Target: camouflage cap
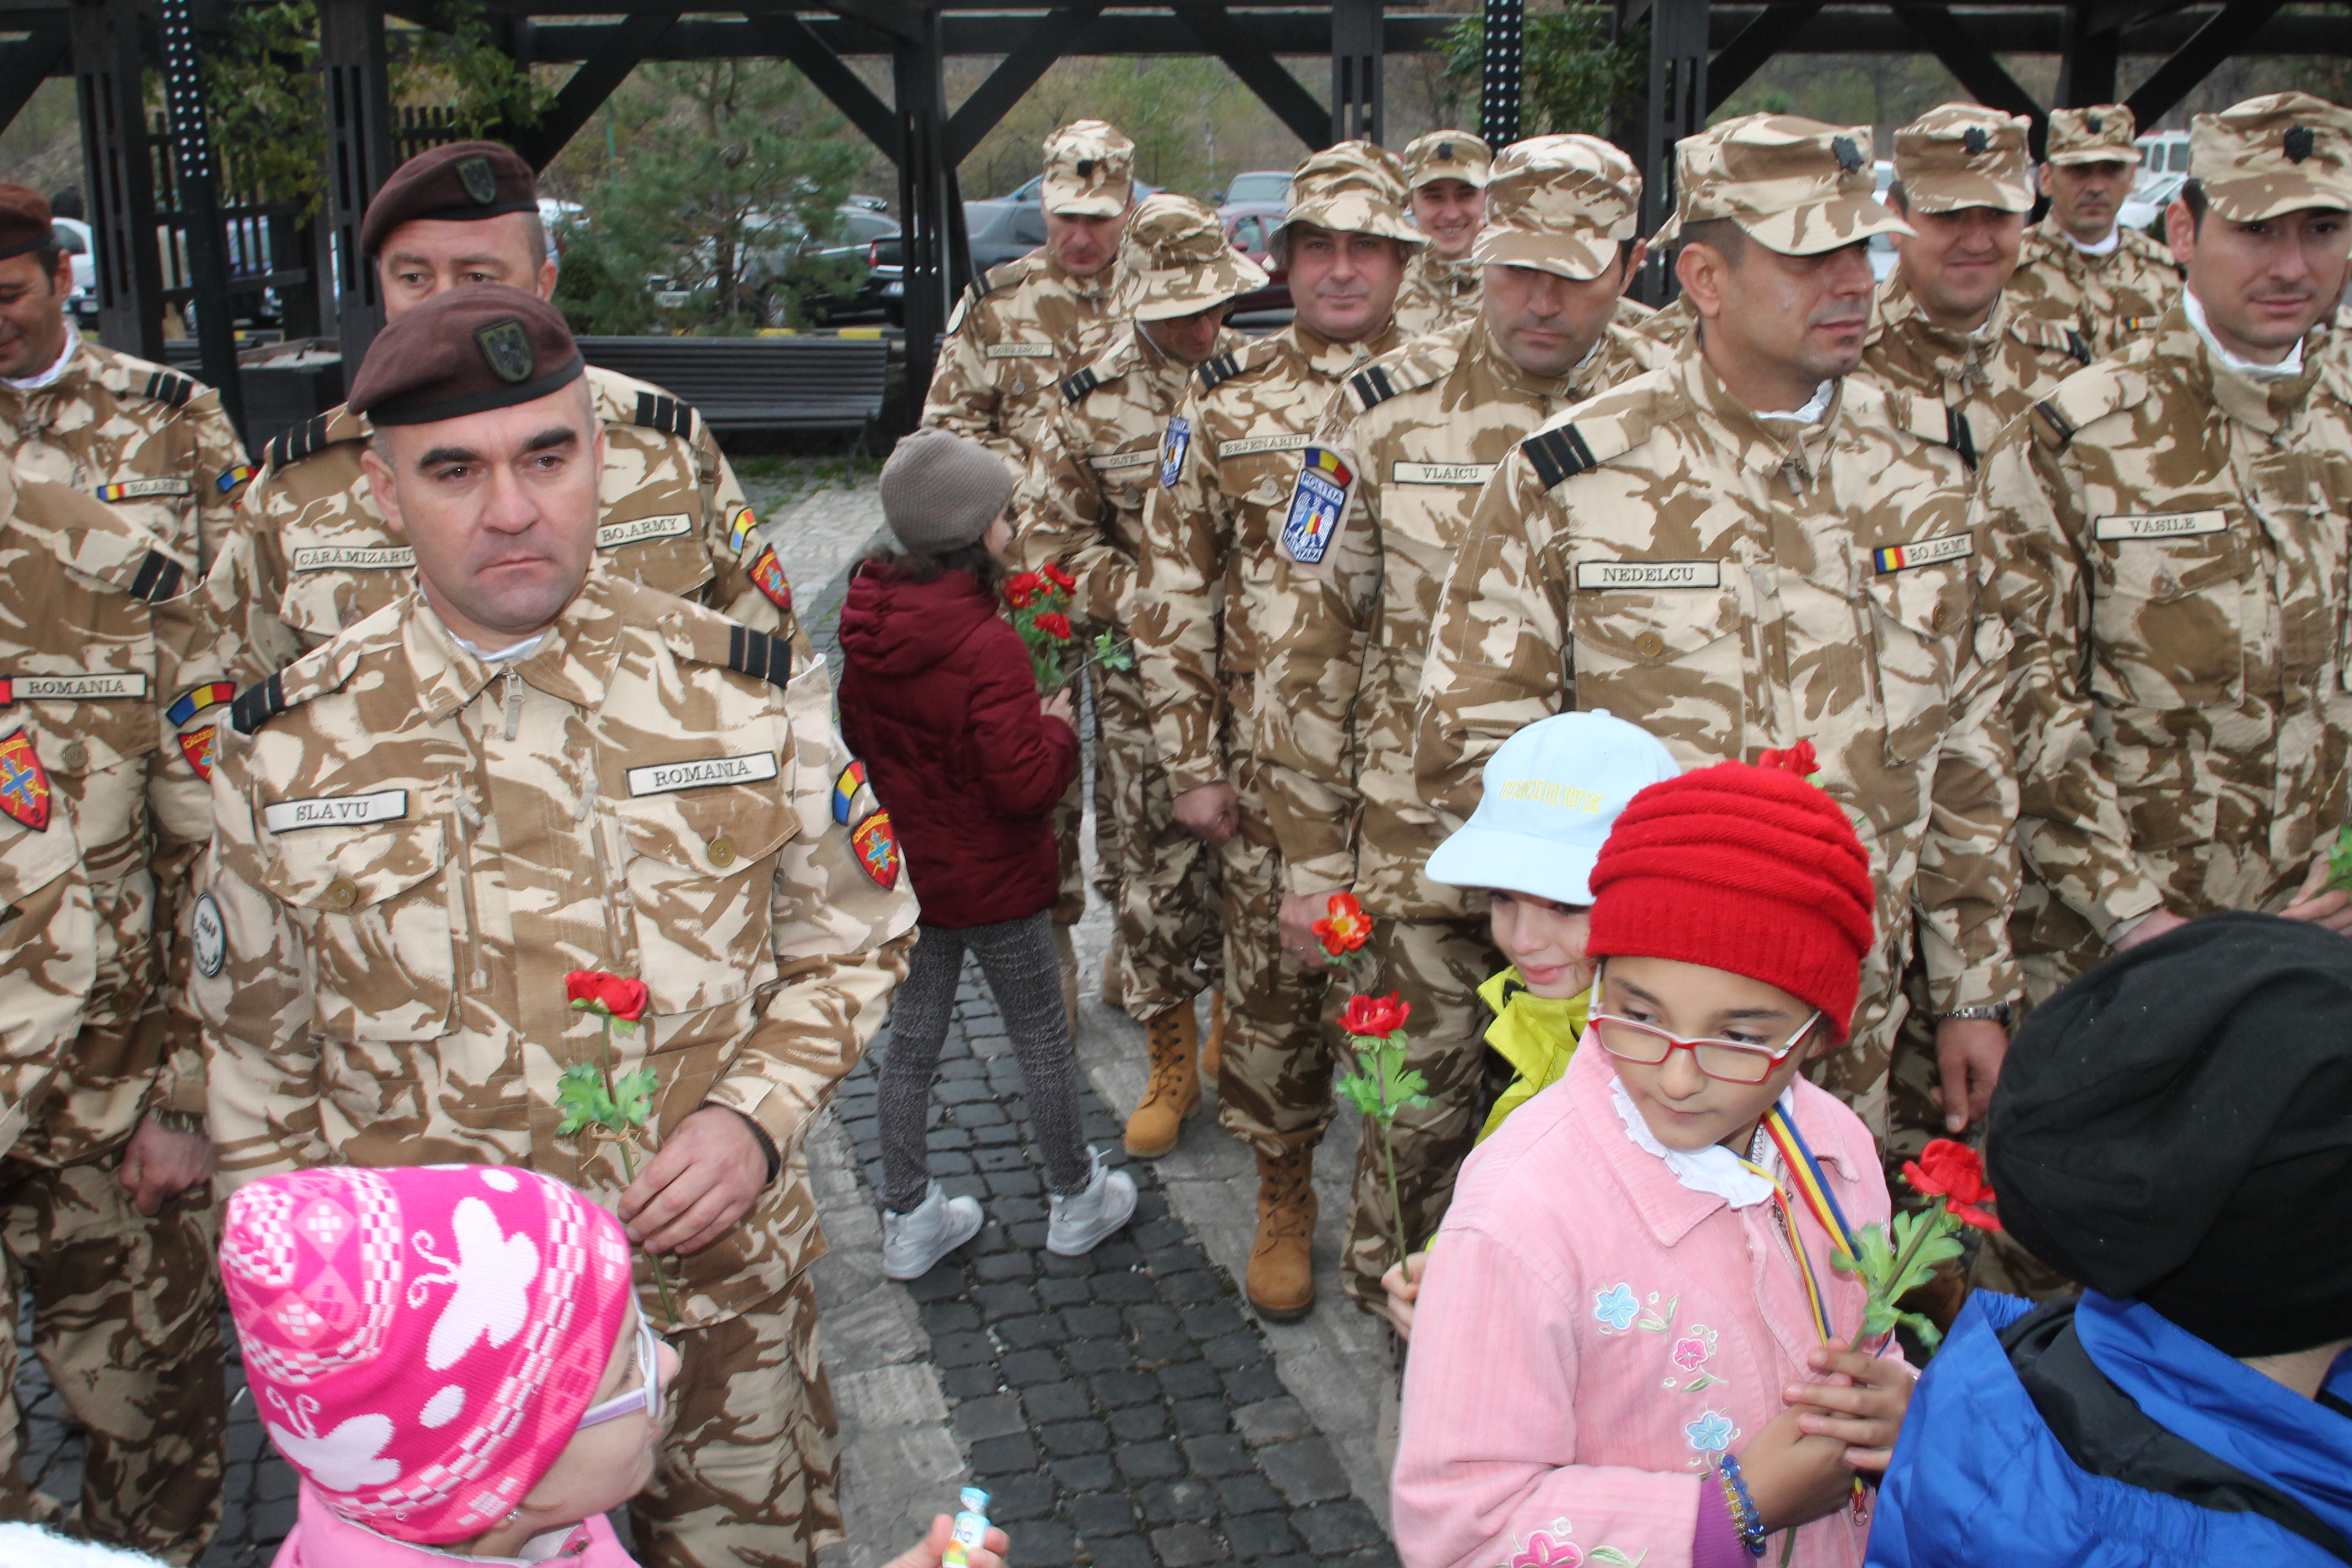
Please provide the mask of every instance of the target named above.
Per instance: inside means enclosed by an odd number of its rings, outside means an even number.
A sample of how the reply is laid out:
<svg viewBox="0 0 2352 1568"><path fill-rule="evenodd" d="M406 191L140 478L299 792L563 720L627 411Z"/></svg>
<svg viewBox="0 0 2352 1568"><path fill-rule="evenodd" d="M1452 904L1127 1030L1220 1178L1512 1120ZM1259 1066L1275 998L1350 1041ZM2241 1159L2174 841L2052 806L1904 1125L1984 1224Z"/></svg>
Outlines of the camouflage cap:
<svg viewBox="0 0 2352 1568"><path fill-rule="evenodd" d="M372 342L352 386L348 407L383 427L429 423L530 402L551 394L583 375L585 363L560 310L535 295L507 284L468 284L436 295L394 320Z"/></svg>
<svg viewBox="0 0 2352 1568"><path fill-rule="evenodd" d="M1125 213L1132 197L1133 142L1111 124L1098 120L1081 120L1059 128L1045 138L1044 211L1054 216L1107 217Z"/></svg>
<svg viewBox="0 0 2352 1568"><path fill-rule="evenodd" d="M1916 212L1943 213L1982 206L2016 214L2030 211L2035 202L2028 184L2030 121L1974 103L1944 103L1895 132L1894 165L1906 204Z"/></svg>
<svg viewBox="0 0 2352 1568"><path fill-rule="evenodd" d="M1819 254L1887 234L1909 235L1914 231L1874 199L1872 132L1867 126L1840 127L1796 116L1757 113L1725 121L1677 143L1677 205L1674 231L1693 223L1728 218L1766 247L1791 257Z"/></svg>
<svg viewBox="0 0 2352 1568"><path fill-rule="evenodd" d="M511 149L499 142L478 141L450 143L418 154L395 170L366 208L361 230L361 251L367 258L377 257L392 233L404 223L423 219L477 221L513 213L538 212L536 179L528 163Z"/></svg>
<svg viewBox="0 0 2352 1568"><path fill-rule="evenodd" d="M2136 165L2143 160L2136 142L2137 126L2133 111L2124 104L2105 104L2086 107L2053 110L2049 116L2044 161L2052 164L2074 165L2115 162Z"/></svg>
<svg viewBox="0 0 2352 1568"><path fill-rule="evenodd" d="M1408 195L1401 162L1394 153L1368 141L1344 142L1307 155L1293 172L1286 219L1269 240L1269 254L1278 265L1286 265L1288 237L1293 225L1307 224L1337 233L1365 233L1419 245L1428 239L1405 216Z"/></svg>
<svg viewBox="0 0 2352 1568"><path fill-rule="evenodd" d="M1599 137L1579 133L1538 136L1512 143L1495 162L1487 189L1486 222L1470 254L1474 263L1527 267L1580 281L1599 276L1615 260L1620 244L1636 235L1643 182L1636 166L1622 150Z"/></svg>
<svg viewBox="0 0 2352 1568"><path fill-rule="evenodd" d="M52 240L54 231L50 204L36 191L20 184L0 182L0 260L27 253Z"/></svg>
<svg viewBox="0 0 2352 1568"><path fill-rule="evenodd" d="M2254 222L2292 211L2318 208L2352 210L2352 112L2306 93L2290 90L2250 99L2217 114L2200 114L2192 121L2189 174L2200 185L2213 211L2229 222Z"/></svg>
<svg viewBox="0 0 2352 1568"><path fill-rule="evenodd" d="M1438 179L1456 179L1481 189L1488 184L1493 152L1480 137L1459 130L1440 130L1415 139L1407 145L1402 161L1409 192Z"/></svg>
<svg viewBox="0 0 2352 1568"><path fill-rule="evenodd" d="M1265 285L1267 274L1229 243L1216 213L1199 202L1169 193L1157 193L1139 204L1126 227L1123 268L1129 278L1133 317L1143 321L1160 321L1195 314Z"/></svg>

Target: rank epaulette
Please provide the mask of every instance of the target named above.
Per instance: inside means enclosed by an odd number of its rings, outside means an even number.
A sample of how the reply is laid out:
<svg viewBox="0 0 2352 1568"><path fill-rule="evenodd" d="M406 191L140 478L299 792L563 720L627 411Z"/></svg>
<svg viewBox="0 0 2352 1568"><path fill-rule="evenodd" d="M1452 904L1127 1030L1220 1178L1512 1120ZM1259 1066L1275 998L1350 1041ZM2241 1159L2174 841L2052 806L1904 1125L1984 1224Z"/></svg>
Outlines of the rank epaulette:
<svg viewBox="0 0 2352 1568"><path fill-rule="evenodd" d="M250 736L265 722L286 710L288 706L283 690L282 672L278 671L237 696L231 705L231 725L240 734Z"/></svg>
<svg viewBox="0 0 2352 1568"><path fill-rule="evenodd" d="M2066 351L2079 364L2087 366L2092 361L2092 354L2089 346L2080 332L2073 328L2065 328Z"/></svg>
<svg viewBox="0 0 2352 1568"><path fill-rule="evenodd" d="M1397 395L1399 391L1383 367L1376 364L1350 377L1349 384L1362 409L1367 411Z"/></svg>
<svg viewBox="0 0 2352 1568"><path fill-rule="evenodd" d="M1528 437L1520 444L1546 489L1551 489L1577 474L1596 466L1596 460L1580 432L1572 424L1556 428L1541 430Z"/></svg>
<svg viewBox="0 0 2352 1568"><path fill-rule="evenodd" d="M2057 407L2052 400L2046 399L2034 403L2032 412L2051 434L2055 437L2056 446L2062 448L2069 443L2076 432L2076 427Z"/></svg>
<svg viewBox="0 0 2352 1568"><path fill-rule="evenodd" d="M361 663L368 648L346 642L312 650L238 695L230 705L230 725L240 734L250 736L273 719L297 707L341 689Z"/></svg>
<svg viewBox="0 0 2352 1568"><path fill-rule="evenodd" d="M638 426L687 439L691 439L696 414L692 406L673 396L647 392L639 392L633 423Z"/></svg>
<svg viewBox="0 0 2352 1568"><path fill-rule="evenodd" d="M185 574L181 563L158 551L150 549L146 553L130 590L132 595L152 604L160 604L177 597Z"/></svg>
<svg viewBox="0 0 2352 1568"><path fill-rule="evenodd" d="M1217 386L1238 374L1240 366L1235 355L1229 352L1215 356L1201 366L1199 373L1199 379L1203 392L1214 390Z"/></svg>
<svg viewBox="0 0 2352 1568"><path fill-rule="evenodd" d="M266 449L267 459L273 468L281 469L310 455L328 444L330 416L321 415L288 428L270 439Z"/></svg>
<svg viewBox="0 0 2352 1568"><path fill-rule="evenodd" d="M142 389L142 395L152 401L161 402L175 408L184 406L199 389L197 383L170 371L158 369L150 374Z"/></svg>
<svg viewBox="0 0 2352 1568"><path fill-rule="evenodd" d="M793 650L790 642L740 625L730 625L727 667L735 671L765 681L781 689L788 687L792 673Z"/></svg>
<svg viewBox="0 0 2352 1568"><path fill-rule="evenodd" d="M1958 454L1968 468L1974 468L1978 464L1978 454L1974 445L1971 427L1964 411L1946 405L1947 430L1946 443Z"/></svg>
<svg viewBox="0 0 2352 1568"><path fill-rule="evenodd" d="M1091 366L1083 369L1062 383L1061 391L1066 404L1075 405L1102 383Z"/></svg>

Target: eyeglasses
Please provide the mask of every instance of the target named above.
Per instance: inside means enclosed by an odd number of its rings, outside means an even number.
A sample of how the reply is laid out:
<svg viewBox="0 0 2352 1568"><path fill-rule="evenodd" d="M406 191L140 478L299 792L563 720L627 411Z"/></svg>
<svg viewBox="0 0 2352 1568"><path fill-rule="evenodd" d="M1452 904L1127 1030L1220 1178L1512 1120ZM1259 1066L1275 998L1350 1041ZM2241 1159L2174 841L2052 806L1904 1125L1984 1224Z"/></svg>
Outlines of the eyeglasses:
<svg viewBox="0 0 2352 1568"><path fill-rule="evenodd" d="M659 1343L649 1324L640 1316L635 1350L639 1374L639 1386L588 1408L578 1420L576 1428L583 1429L641 1412L656 1415L660 1410Z"/></svg>
<svg viewBox="0 0 2352 1568"><path fill-rule="evenodd" d="M1822 1017L1818 1009L1802 1023L1784 1044L1774 1049L1712 1037L1686 1038L1654 1026L1597 1012L1589 1018L1604 1050L1621 1059L1649 1065L1664 1064L1675 1048L1691 1049L1696 1066L1705 1076L1722 1081L1748 1085L1762 1082L1801 1042Z"/></svg>

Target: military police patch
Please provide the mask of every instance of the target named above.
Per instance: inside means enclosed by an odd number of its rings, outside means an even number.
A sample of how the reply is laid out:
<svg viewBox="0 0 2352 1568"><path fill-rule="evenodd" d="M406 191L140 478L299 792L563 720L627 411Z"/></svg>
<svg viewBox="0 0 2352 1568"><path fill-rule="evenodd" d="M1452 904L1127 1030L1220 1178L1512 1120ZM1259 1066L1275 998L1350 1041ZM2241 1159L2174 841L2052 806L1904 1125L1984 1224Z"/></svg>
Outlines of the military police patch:
<svg viewBox="0 0 2352 1568"><path fill-rule="evenodd" d="M208 724L177 736L178 743L184 754L199 777L208 782L212 775L212 765L217 725Z"/></svg>
<svg viewBox="0 0 2352 1568"><path fill-rule="evenodd" d="M456 166L456 172L467 194L477 205L488 205L496 200L498 194L496 177L487 156L474 156L460 161Z"/></svg>
<svg viewBox="0 0 2352 1568"><path fill-rule="evenodd" d="M0 813L37 833L46 830L50 819L51 795L49 783L27 732L21 727L0 738Z"/></svg>
<svg viewBox="0 0 2352 1568"><path fill-rule="evenodd" d="M225 964L226 944L225 921L213 895L208 892L198 898L191 921L192 957L199 973L207 978L217 977Z"/></svg>
<svg viewBox="0 0 2352 1568"><path fill-rule="evenodd" d="M534 369L534 356L527 331L519 319L509 318L477 329L473 334L488 365L498 377L510 384L519 384L530 378Z"/></svg>
<svg viewBox="0 0 2352 1568"><path fill-rule="evenodd" d="M749 572L754 586L781 609L789 612L793 606L793 595L785 572L773 546L770 544L759 556Z"/></svg>
<svg viewBox="0 0 2352 1568"><path fill-rule="evenodd" d="M852 831L852 844L863 869L877 886L887 890L896 888L900 869L900 854L887 810L877 810L861 820Z"/></svg>
<svg viewBox="0 0 2352 1568"><path fill-rule="evenodd" d="M1181 476L1191 438L1189 421L1181 416L1171 416L1168 421L1160 448L1160 481L1163 489L1172 489Z"/></svg>
<svg viewBox="0 0 2352 1568"><path fill-rule="evenodd" d="M1280 535L1282 552L1299 564L1313 565L1320 563L1337 534L1354 476L1337 453L1324 447L1307 448Z"/></svg>

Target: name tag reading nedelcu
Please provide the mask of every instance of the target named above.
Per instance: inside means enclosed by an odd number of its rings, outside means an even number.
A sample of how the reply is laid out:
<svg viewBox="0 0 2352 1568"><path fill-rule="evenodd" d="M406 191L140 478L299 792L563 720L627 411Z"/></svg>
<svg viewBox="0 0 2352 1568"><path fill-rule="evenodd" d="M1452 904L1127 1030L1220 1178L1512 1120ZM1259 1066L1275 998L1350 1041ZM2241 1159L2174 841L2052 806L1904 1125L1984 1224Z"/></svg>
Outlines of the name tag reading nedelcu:
<svg viewBox="0 0 2352 1568"><path fill-rule="evenodd" d="M271 834L283 834L306 828L359 826L404 818L407 813L407 791L391 790L364 795L287 801L265 805L262 824Z"/></svg>
<svg viewBox="0 0 2352 1568"><path fill-rule="evenodd" d="M688 514L668 514L602 524L598 529L596 548L606 549L651 540L681 536L690 531L693 523Z"/></svg>
<svg viewBox="0 0 2352 1568"><path fill-rule="evenodd" d="M635 797L712 786L739 784L776 779L779 771L777 756L772 752L764 752L700 759L628 769L625 776L631 796Z"/></svg>
<svg viewBox="0 0 2352 1568"><path fill-rule="evenodd" d="M139 699L148 695L148 676L140 672L78 672L66 674L15 675L5 681L12 701L70 701Z"/></svg>
<svg viewBox="0 0 2352 1568"><path fill-rule="evenodd" d="M1391 482L1399 484L1420 484L1471 487L1483 485L1493 473L1495 465L1468 463L1461 464L1420 463L1398 461L1392 465Z"/></svg>
<svg viewBox="0 0 2352 1568"><path fill-rule="evenodd" d="M1911 568L1969 558L1974 554L1973 535L1964 531L1903 545L1882 547L1871 552L1874 571L1881 574Z"/></svg>
<svg viewBox="0 0 2352 1568"><path fill-rule="evenodd" d="M1118 471L1151 465L1160 461L1160 452L1155 448L1138 451L1088 457L1087 462L1097 471L1106 472Z"/></svg>
<svg viewBox="0 0 2352 1568"><path fill-rule="evenodd" d="M414 548L404 546L365 547L345 546L299 547L290 553L291 569L299 573L337 570L413 570L415 563Z"/></svg>
<svg viewBox="0 0 2352 1568"><path fill-rule="evenodd" d="M1303 450L1311 445L1312 437L1305 433L1241 437L1218 445L1217 457L1223 459L1260 453Z"/></svg>
<svg viewBox="0 0 2352 1568"><path fill-rule="evenodd" d="M2224 511L2218 509L2141 515L2112 514L2096 518L2094 527L2095 537L2101 541L2148 540L2214 534L2227 531L2227 521Z"/></svg>
<svg viewBox="0 0 2352 1568"><path fill-rule="evenodd" d="M1721 586L1721 566L1719 561L1590 562L1578 563L1574 572L1578 589L1681 589L1717 588Z"/></svg>
<svg viewBox="0 0 2352 1568"><path fill-rule="evenodd" d="M983 358L991 359L1050 358L1055 354L1055 345L1038 342L989 345L983 348Z"/></svg>

